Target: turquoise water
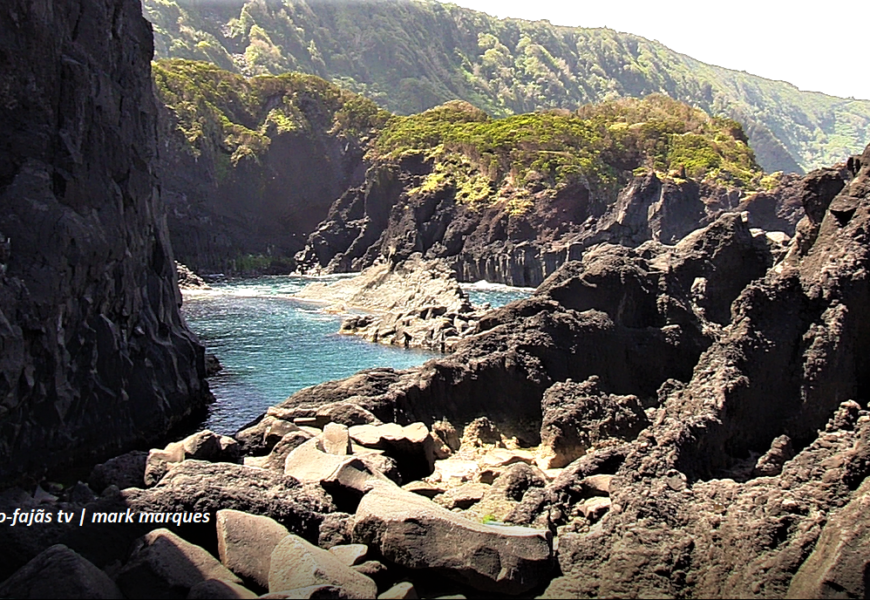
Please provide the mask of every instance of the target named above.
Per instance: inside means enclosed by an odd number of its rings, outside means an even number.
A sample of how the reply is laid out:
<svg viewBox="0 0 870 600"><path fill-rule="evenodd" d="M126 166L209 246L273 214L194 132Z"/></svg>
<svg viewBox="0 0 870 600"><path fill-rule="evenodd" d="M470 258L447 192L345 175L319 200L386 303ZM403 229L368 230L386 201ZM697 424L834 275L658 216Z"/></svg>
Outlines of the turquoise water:
<svg viewBox="0 0 870 600"><path fill-rule="evenodd" d="M363 369L381 366L402 369L419 365L438 354L415 350L408 350L367 342L355 337L337 334L342 316L323 312L318 306L288 298L315 278L281 276L214 284L211 291L184 295L183 313L190 327L207 347L207 352L216 354L224 369L209 381L216 398L204 427L223 434L231 434L269 408L303 388L330 380L343 378ZM473 284L465 287L472 301L477 304L490 303L494 308L528 295L531 290L484 284ZM337 279L345 276L316 277L316 281Z"/></svg>

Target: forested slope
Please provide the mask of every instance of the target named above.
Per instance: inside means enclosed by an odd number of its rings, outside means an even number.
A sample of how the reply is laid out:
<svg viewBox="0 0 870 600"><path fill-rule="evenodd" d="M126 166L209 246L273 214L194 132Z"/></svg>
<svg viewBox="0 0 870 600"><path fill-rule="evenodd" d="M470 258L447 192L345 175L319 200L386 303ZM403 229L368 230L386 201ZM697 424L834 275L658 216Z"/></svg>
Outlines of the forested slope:
<svg viewBox="0 0 870 600"><path fill-rule="evenodd" d="M699 107L711 114L728 116L742 122L761 165L768 171L801 171L836 162L862 149L870 137L870 101L844 99L800 90L789 84L705 64L671 50L657 42L613 30L558 27L544 21L501 20L468 9L432 1L324 2L297 0L144 0L146 16L154 23L157 56L207 60L229 70L248 75L300 71L315 74L369 97L389 110L403 114L416 113L450 100L463 99L492 115L503 116L547 108L575 109L583 104L622 97L641 97L658 92Z"/></svg>

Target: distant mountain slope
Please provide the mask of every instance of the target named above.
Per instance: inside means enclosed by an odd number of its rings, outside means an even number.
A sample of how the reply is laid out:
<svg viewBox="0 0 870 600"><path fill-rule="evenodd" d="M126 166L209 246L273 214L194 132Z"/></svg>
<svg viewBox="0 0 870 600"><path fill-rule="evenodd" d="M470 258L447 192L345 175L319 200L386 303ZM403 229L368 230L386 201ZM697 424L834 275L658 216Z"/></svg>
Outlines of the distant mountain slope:
<svg viewBox="0 0 870 600"><path fill-rule="evenodd" d="M506 115L544 108L576 109L580 105L624 96L639 97L658 92L699 107L711 114L733 117L743 124L760 164L768 171L802 171L839 161L862 149L870 139L870 101L850 100L799 90L792 85L704 64L644 38L611 30L558 27L543 21L500 20L462 7L430 1L391 0L338 2L291 0L144 0L145 14L154 23L156 56L207 60L245 75L301 71L316 74L371 98L388 109L403 114L415 113L459 97L494 115Z"/></svg>

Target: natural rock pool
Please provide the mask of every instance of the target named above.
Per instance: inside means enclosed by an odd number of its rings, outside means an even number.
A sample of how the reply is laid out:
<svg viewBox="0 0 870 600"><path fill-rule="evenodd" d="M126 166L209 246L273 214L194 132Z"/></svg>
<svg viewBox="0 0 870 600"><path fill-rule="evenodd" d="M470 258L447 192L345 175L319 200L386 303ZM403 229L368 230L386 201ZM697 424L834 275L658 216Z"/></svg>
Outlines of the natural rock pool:
<svg viewBox="0 0 870 600"><path fill-rule="evenodd" d="M183 313L190 327L206 346L207 352L216 354L224 369L208 381L216 398L204 427L222 434L231 434L264 412L268 407L281 401L300 389L329 380L343 378L363 369L380 366L402 369L418 365L437 355L433 353L374 344L352 336L337 335L342 315L326 313L317 305L289 298L312 281L331 281L347 275L320 277L275 276L215 284L209 291L185 293ZM528 296L531 289L480 283L463 285L474 304L488 303L495 307Z"/></svg>

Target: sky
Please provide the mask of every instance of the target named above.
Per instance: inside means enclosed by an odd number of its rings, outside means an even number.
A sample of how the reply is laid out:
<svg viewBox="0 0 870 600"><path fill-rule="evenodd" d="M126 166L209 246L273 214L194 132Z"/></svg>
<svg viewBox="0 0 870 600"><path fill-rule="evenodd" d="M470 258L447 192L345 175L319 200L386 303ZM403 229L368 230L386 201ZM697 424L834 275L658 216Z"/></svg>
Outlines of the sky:
<svg viewBox="0 0 870 600"><path fill-rule="evenodd" d="M659 41L670 48L704 62L773 79L787 81L806 91L819 91L835 96L870 99L870 79L864 61L867 45L866 27L870 19L870 0L805 3L762 0L735 0L710 3L681 0L658 2L631 0L606 1L532 0L450 0L455 4L485 12L494 16L536 20L545 19L556 25L588 27L605 27Z"/></svg>

